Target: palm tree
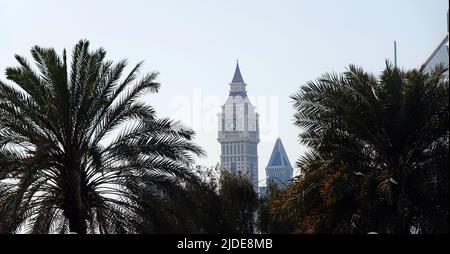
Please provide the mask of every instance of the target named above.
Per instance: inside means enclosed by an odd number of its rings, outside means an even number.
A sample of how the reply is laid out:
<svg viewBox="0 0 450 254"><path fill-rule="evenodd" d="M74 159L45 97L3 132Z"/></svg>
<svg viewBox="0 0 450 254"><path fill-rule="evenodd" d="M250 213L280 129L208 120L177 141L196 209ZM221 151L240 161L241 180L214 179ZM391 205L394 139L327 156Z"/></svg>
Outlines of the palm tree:
<svg viewBox="0 0 450 254"><path fill-rule="evenodd" d="M316 212L316 232L348 232L361 233L371 231L386 233L409 233L412 227L418 228L423 232L448 232L448 179L449 165L448 154L449 148L448 79L442 79L445 67L439 66L431 73L426 73L422 70L403 71L387 63L386 68L378 79L360 68L351 65L343 75L327 74L316 81L309 82L293 95L296 125L301 128L300 141L311 148L310 152L298 161L298 165L305 174L304 178L296 181L292 186L294 201L300 203L296 208L307 207L309 209L298 209L297 215L300 221Z"/></svg>
<svg viewBox="0 0 450 254"><path fill-rule="evenodd" d="M160 84L155 81L159 73L154 72L144 75L141 79L137 78L142 62L134 66L126 77L121 79L127 64L125 60L115 63L105 60L106 52L103 48L90 52L88 41L81 41L75 45L70 66L64 51L61 57L51 48L32 47L31 51L37 70L32 67L23 56L14 56L21 66L6 69L6 77L15 84L0 83L0 180L9 183L0 187L0 224L7 225L9 233L20 230L21 226L34 233L60 232L93 233L125 233L140 232L143 224L157 231L164 215L181 196L183 182L194 179L191 169L195 156L202 156L204 151L192 142L194 132L177 122L167 119L158 119L153 108L139 99L144 94L158 92Z"/></svg>

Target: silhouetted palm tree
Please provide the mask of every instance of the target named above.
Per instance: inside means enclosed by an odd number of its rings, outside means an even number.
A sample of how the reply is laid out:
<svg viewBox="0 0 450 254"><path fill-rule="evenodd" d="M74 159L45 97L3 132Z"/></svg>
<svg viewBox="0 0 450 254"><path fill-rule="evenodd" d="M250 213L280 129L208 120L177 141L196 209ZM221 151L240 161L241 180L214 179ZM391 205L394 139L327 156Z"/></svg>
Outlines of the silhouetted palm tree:
<svg viewBox="0 0 450 254"><path fill-rule="evenodd" d="M144 224L158 231L167 211L172 211L177 198L182 198L182 182L192 179L191 166L195 157L203 154L202 150L192 142L194 132L168 119L157 119L153 108L139 99L145 93L158 91L160 84L155 81L159 73L153 72L136 80L141 64L137 64L124 79L120 79L126 66L126 60L115 63L105 60L106 51L101 48L91 53L88 41L81 41L74 47L71 64L67 63L65 50L60 57L54 50L36 46L30 51L38 69L36 71L22 56L15 56L21 66L6 69L6 78L16 84L12 85L0 82L0 179L10 184L0 187L0 219L10 232L17 231L22 225L27 225L30 232L43 233L54 231L84 233L88 232L111 233L139 232Z"/></svg>
<svg viewBox="0 0 450 254"><path fill-rule="evenodd" d="M295 182L291 188L300 220L316 214L316 232L363 232L374 231L388 233L409 233L412 226L425 232L448 232L448 187L449 165L448 154L449 148L448 79L443 79L444 67L438 67L431 73L427 74L420 70L402 71L388 64L379 79L352 65L343 75L327 74L315 82L309 82L293 95L296 125L303 130L299 137L301 142L309 146L312 150L298 162L298 166L304 171L305 177Z"/></svg>

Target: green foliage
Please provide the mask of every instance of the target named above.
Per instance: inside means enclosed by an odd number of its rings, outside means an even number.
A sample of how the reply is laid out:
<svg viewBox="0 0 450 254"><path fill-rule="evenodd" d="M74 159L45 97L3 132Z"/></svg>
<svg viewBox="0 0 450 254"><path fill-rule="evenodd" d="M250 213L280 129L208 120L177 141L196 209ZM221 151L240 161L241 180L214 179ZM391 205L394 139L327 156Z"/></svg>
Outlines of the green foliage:
<svg viewBox="0 0 450 254"><path fill-rule="evenodd" d="M296 125L304 130L299 136L301 142L311 147L311 152L302 157L297 164L305 175L293 183L289 192L275 207L279 216L285 206L299 224L293 232L324 233L365 233L371 231L382 233L409 233L413 227L422 233L437 233L448 232L448 192L449 162L448 158L449 146L448 81L441 78L446 69L438 66L430 75L419 70L412 70L405 72L388 64L378 79L359 68L351 65L343 75L326 74L315 82L309 82L293 95Z"/></svg>
<svg viewBox="0 0 450 254"><path fill-rule="evenodd" d="M189 182L186 188L191 198L191 201L186 209L188 218L190 217L193 227L191 233L210 234L216 234L226 232L228 223L224 218L224 205L221 198L218 193L218 188L220 173L219 167L214 167L212 168L197 168L196 173L200 180L195 182Z"/></svg>
<svg viewBox="0 0 450 254"><path fill-rule="evenodd" d="M190 182L187 187L191 200L186 210L187 217L189 217L192 225L190 233L207 233L211 234L224 233L253 233L254 225L254 217L257 206L257 195L249 179L243 175L230 175L227 171L223 171L218 167L207 169L198 169L197 174L202 181Z"/></svg>
<svg viewBox="0 0 450 254"><path fill-rule="evenodd" d="M249 234L254 232L254 218L257 206L257 194L254 190L251 182L245 175L239 174L233 175L225 171L221 174L219 194L224 205L224 210L225 220L229 225L229 232L225 233L244 233Z"/></svg>
<svg viewBox="0 0 450 254"><path fill-rule="evenodd" d="M287 216L282 218L276 215L278 211L274 211L274 207L276 207L276 204L281 197L282 200L283 191L278 189L276 183L272 182L267 187L267 195L259 200L259 206L257 220L257 224L258 231L264 234L277 234L288 233L293 230L295 225L295 221L287 219Z"/></svg>
<svg viewBox="0 0 450 254"><path fill-rule="evenodd" d="M154 72L144 75L138 80L138 74L142 64L138 64L122 79L127 64L125 60L115 63L105 60L106 51L101 48L90 52L88 41L81 41L74 46L70 65L67 61L66 51L60 57L54 49L35 46L30 50L37 69L32 67L24 57L16 56L19 66L6 69L6 77L15 84L0 83L0 179L11 184L0 186L0 224L7 226L5 232L14 232L24 225L27 231L35 233L60 232L95 233L174 232L179 226L176 219L181 213L179 204L186 203L185 182L197 181L191 169L195 156L203 156L203 151L192 142L194 132L173 120L156 118L154 109L139 99L143 94L158 92L160 84L155 81L159 73Z"/></svg>

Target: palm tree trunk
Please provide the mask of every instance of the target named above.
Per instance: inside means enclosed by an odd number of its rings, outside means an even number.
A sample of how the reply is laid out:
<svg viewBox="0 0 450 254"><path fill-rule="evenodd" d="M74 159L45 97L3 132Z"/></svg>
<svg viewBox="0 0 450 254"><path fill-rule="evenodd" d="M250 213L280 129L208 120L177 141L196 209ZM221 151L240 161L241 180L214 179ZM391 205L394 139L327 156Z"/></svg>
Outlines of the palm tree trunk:
<svg viewBox="0 0 450 254"><path fill-rule="evenodd" d="M72 170L71 173L72 184L70 187L70 191L68 194L68 202L65 213L68 219L69 223L69 228L70 232L74 232L80 234L86 234L87 232L86 215L83 203L82 197L81 182L81 178L79 170Z"/></svg>
<svg viewBox="0 0 450 254"><path fill-rule="evenodd" d="M74 232L78 234L86 234L87 232L87 227L86 222L79 212L74 212L73 215L68 218L69 220L69 228L70 232Z"/></svg>

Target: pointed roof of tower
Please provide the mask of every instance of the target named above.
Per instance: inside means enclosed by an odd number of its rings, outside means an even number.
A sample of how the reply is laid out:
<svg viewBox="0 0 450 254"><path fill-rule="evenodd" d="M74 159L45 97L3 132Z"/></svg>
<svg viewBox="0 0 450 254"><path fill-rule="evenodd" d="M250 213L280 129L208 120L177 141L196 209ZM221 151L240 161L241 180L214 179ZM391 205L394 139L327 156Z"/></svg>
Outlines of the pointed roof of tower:
<svg viewBox="0 0 450 254"><path fill-rule="evenodd" d="M232 80L232 83L244 83L240 70L238 61L237 60L235 72Z"/></svg>
<svg viewBox="0 0 450 254"><path fill-rule="evenodd" d="M280 138L278 138L275 144L270 158L267 167L277 167L284 166L292 168Z"/></svg>

